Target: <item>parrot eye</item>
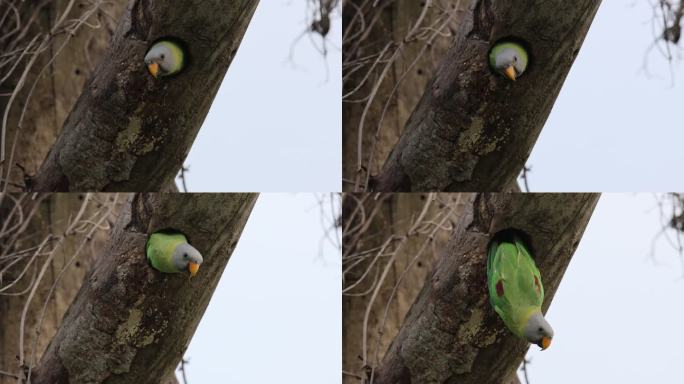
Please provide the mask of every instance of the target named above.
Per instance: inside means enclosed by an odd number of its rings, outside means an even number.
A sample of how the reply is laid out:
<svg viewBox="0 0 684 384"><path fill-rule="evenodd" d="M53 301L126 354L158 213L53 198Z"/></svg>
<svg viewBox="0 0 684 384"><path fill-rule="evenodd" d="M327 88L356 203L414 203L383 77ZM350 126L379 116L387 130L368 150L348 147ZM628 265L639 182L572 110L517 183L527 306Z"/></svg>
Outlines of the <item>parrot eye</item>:
<svg viewBox="0 0 684 384"><path fill-rule="evenodd" d="M538 329L539 332L542 332L543 330L542 326L541 328L540 326Z"/></svg>
<svg viewBox="0 0 684 384"><path fill-rule="evenodd" d="M163 54L161 54L161 58L162 60L165 59L165 55Z"/></svg>
<svg viewBox="0 0 684 384"><path fill-rule="evenodd" d="M183 255L184 259L188 259L188 254L186 253ZM541 328L540 329L541 331Z"/></svg>

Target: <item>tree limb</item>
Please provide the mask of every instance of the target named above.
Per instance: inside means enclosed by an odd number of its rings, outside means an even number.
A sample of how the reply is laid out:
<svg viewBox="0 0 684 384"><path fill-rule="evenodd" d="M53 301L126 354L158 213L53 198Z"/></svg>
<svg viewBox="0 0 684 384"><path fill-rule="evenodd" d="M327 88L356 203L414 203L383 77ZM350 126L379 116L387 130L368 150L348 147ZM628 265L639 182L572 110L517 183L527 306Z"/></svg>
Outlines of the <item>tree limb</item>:
<svg viewBox="0 0 684 384"><path fill-rule="evenodd" d="M538 1L534 0L508 1L475 0L469 13L462 22L455 41L406 125L403 134L370 187L377 191L505 191L520 173L545 122L600 4L600 0L581 0L570 2L563 0ZM488 64L488 51L497 40L511 36L526 41L532 56L528 70L515 82L511 82L501 76L493 74Z"/></svg>
<svg viewBox="0 0 684 384"><path fill-rule="evenodd" d="M218 0L190 0L167 2L154 2L146 0L132 0L118 27L110 49L98 66L65 123L63 130L29 187L35 191L158 191L176 176L204 120L224 76L233 58L259 0L236 0L229 2ZM172 77L155 79L146 70L143 59L150 45L159 38L169 36L182 40L190 54L188 64L180 74Z"/></svg>
<svg viewBox="0 0 684 384"><path fill-rule="evenodd" d="M486 250L491 237L501 229L516 228L530 236L534 257L542 275L545 292L543 311L547 310L599 198L599 194L480 194L466 207L466 211L449 244L408 314L402 327L373 376L372 382L376 384L393 383L497 383L512 377L530 345L510 332L490 306L486 285Z"/></svg>
<svg viewBox="0 0 684 384"><path fill-rule="evenodd" d="M108 245L98 258L64 318L61 326L45 352L37 369L32 372L31 384L124 383L157 383L162 377L169 377L177 366L207 306L256 200L257 194L140 194L131 199L130 208L121 215ZM149 234L165 228L173 228L184 232L189 240L205 257L198 275L192 279L180 274L163 274L149 266L145 253L146 244Z"/></svg>

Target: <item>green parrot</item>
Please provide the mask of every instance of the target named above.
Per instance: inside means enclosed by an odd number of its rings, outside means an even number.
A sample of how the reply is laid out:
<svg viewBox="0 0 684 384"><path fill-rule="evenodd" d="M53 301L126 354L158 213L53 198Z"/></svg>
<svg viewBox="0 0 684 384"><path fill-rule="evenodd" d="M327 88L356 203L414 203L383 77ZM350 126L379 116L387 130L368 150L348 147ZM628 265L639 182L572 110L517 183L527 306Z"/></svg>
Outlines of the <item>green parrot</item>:
<svg viewBox="0 0 684 384"><path fill-rule="evenodd" d="M489 56L490 65L493 70L501 74L510 80L514 81L523 74L527 67L528 63L528 54L525 48L521 45L515 42L507 41L499 42L491 49Z"/></svg>
<svg viewBox="0 0 684 384"><path fill-rule="evenodd" d="M536 344L544 350L550 346L554 334L552 328L545 319L541 311L544 294L540 273L522 240L516 235L512 234L495 239L490 243L487 265L487 274L490 303L509 329L515 334L531 343Z"/></svg>
<svg viewBox="0 0 684 384"><path fill-rule="evenodd" d="M182 70L186 61L184 51L180 44L171 40L165 39L156 42L148 51L144 59L144 61L149 71L153 77L174 75Z"/></svg>
<svg viewBox="0 0 684 384"><path fill-rule="evenodd" d="M147 243L146 252L148 260L155 269L165 273L175 273L188 271L192 277L196 275L203 260L202 256L199 251L189 244L186 238L183 234L163 231L152 234L149 238Z"/></svg>

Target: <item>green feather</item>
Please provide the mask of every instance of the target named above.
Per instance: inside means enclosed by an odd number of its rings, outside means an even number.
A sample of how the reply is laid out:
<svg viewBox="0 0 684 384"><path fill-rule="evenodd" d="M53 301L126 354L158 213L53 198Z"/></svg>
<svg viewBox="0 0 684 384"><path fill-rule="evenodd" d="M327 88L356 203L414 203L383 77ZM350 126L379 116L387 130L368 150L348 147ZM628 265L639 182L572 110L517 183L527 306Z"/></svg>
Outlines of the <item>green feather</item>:
<svg viewBox="0 0 684 384"><path fill-rule="evenodd" d="M526 322L532 313L540 311L544 296L544 291L540 274L533 260L524 244L516 235L509 241L493 241L490 245L487 266L488 287L490 298L490 303L509 329L518 336L523 337L523 333ZM500 284L498 290L496 284Z"/></svg>
<svg viewBox="0 0 684 384"><path fill-rule="evenodd" d="M172 259L173 252L178 245L183 243L187 243L187 239L183 234L177 233L169 233L159 232L151 235L148 240L146 250L147 257L154 268L162 272L169 273L181 272L174 265Z"/></svg>

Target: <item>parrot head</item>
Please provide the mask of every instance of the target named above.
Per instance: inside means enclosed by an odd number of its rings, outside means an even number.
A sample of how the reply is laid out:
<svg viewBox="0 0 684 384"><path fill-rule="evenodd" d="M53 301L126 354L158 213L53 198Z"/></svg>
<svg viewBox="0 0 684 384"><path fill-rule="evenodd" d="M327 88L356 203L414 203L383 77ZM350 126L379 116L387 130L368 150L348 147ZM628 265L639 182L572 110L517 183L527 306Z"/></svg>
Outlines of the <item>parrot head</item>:
<svg viewBox="0 0 684 384"><path fill-rule="evenodd" d="M177 73L183 68L184 62L184 51L179 44L169 40L160 40L149 49L144 59L144 61L150 73L153 77L166 76L172 75Z"/></svg>
<svg viewBox="0 0 684 384"><path fill-rule="evenodd" d="M523 333L528 342L538 345L543 350L547 349L550 345L554 334L553 330L540 312L536 312L531 315L526 324Z"/></svg>
<svg viewBox="0 0 684 384"><path fill-rule="evenodd" d="M519 44L511 42L503 42L495 45L490 52L490 64L493 70L501 74L510 80L514 81L523 74L526 69L528 62L528 55L526 49Z"/></svg>
<svg viewBox="0 0 684 384"><path fill-rule="evenodd" d="M187 243L181 243L174 250L172 257L173 262L177 269L181 271L188 271L193 278L197 273L199 268L203 261L203 259L199 251Z"/></svg>

